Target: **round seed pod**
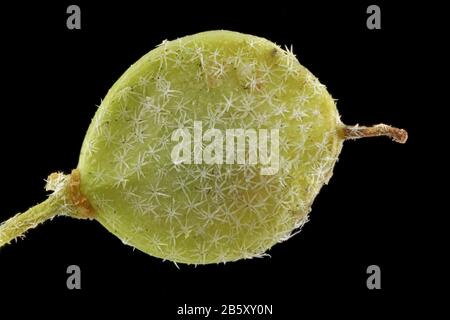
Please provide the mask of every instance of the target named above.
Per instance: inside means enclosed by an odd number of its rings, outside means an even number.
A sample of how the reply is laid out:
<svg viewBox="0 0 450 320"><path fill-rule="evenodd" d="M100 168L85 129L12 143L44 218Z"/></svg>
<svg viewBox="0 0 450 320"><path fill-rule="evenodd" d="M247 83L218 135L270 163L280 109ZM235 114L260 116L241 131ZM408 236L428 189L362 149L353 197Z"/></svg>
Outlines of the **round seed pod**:
<svg viewBox="0 0 450 320"><path fill-rule="evenodd" d="M333 99L318 79L299 63L291 49L283 49L266 39L229 31L210 31L163 43L133 64L110 89L95 115L84 140L77 168L70 176L55 174L49 177L48 188L55 191L43 205L22 221L19 229L23 231L39 222L62 212L74 217L95 219L125 243L153 256L172 261L191 264L217 263L262 256L276 243L286 240L306 222L313 201L321 188L330 178L344 140L375 135L387 135L400 142L406 141L406 131L383 125L372 127L349 127L342 124ZM0 244L9 242L15 235L8 226L17 225L19 215L0 227Z"/></svg>

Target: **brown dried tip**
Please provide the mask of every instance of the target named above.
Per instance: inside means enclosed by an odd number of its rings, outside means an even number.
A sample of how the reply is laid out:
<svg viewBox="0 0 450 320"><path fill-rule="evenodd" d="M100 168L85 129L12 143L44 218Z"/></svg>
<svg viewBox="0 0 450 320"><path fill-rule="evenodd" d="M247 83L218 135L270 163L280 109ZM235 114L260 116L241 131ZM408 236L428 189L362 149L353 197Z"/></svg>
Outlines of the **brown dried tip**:
<svg viewBox="0 0 450 320"><path fill-rule="evenodd" d="M344 129L344 139L346 140L380 136L388 136L394 141L402 144L406 142L408 138L408 134L406 130L398 128L383 124L380 124L370 127L356 125L354 126L346 126Z"/></svg>
<svg viewBox="0 0 450 320"><path fill-rule="evenodd" d="M82 193L80 189L80 173L78 169L73 169L69 178L69 184L68 189L69 195L73 205L77 208L77 213L80 214L76 218L89 219L93 219L95 215L95 211L89 201Z"/></svg>

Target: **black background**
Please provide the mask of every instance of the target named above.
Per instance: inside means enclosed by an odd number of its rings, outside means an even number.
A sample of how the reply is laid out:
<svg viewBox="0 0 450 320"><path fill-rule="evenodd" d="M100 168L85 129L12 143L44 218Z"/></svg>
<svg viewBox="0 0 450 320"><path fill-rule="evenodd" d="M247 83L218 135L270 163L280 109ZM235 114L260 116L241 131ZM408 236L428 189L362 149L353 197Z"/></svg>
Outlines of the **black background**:
<svg viewBox="0 0 450 320"><path fill-rule="evenodd" d="M228 29L262 36L282 45L292 45L301 63L316 75L338 101L338 108L346 124L372 124L384 122L409 130L410 139L406 145L397 145L385 138L346 143L330 183L318 196L308 223L300 234L270 250L271 258L241 261L229 264L192 267L181 265L179 271L172 263L159 260L126 246L95 222L57 218L29 232L25 240L0 249L0 306L4 313L17 301L24 303L19 312L58 314L53 305L63 306L67 312L85 314L89 311L143 313L143 319L176 319L176 306L187 304L218 306L225 303L240 304L274 304L274 319L298 318L307 310L319 315L368 317L401 314L415 310L424 291L420 288L427 280L422 267L425 249L419 225L426 209L422 197L421 173L417 169L422 160L418 147L422 141L419 124L422 114L416 98L419 68L415 67L425 35L416 9L403 5L396 7L380 1L339 4L300 2L290 4L278 1L247 3L217 2L162 3L124 1L119 4L99 2L95 5L87 1L1 5L2 77L0 130L2 175L0 221L45 199L44 180L49 173L59 170L68 172L76 166L83 137L101 99L113 83L133 62L164 40L213 29ZM71 291L66 288L66 267L72 264L80 265L82 272L82 289ZM366 7L374 3L380 5L382 12L382 30L366 29ZM82 30L66 30L66 7L76 3L81 7ZM371 263L381 267L381 290L368 290L366 269ZM24 307L36 303L37 307Z"/></svg>

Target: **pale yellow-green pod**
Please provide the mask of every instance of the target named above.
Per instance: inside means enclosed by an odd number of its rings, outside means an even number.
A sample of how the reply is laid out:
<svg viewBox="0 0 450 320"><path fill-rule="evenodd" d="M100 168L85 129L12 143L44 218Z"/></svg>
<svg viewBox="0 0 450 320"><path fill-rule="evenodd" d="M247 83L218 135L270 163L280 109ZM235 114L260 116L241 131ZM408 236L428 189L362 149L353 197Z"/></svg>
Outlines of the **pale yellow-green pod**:
<svg viewBox="0 0 450 320"><path fill-rule="evenodd" d="M133 64L111 88L99 107L86 134L77 168L69 175L55 173L48 178L47 188L54 191L45 202L8 220L0 226L0 246L5 245L39 223L58 215L65 215L96 220L125 243L153 256L178 263L197 264L217 263L262 256L274 245L287 239L297 232L307 220L314 198L331 177L344 140L384 135L404 144L407 138L406 131L385 125L371 127L347 126L341 123L334 100L317 78L298 62L291 48L284 49L263 38L229 31L209 31L162 43Z"/></svg>

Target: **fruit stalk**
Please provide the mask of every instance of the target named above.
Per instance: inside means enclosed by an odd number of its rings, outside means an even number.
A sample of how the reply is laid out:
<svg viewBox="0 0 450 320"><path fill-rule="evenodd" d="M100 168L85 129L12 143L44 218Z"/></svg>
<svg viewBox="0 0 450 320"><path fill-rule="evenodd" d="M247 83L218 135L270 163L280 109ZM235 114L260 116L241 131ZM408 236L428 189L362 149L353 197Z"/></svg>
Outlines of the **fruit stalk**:
<svg viewBox="0 0 450 320"><path fill-rule="evenodd" d="M16 214L15 216L3 222L0 226L0 247L1 247L20 237L24 237L25 233L30 229L34 228L45 221L51 219L61 213L60 210L64 200L60 193L56 193L51 195L44 201L32 207L25 212Z"/></svg>
<svg viewBox="0 0 450 320"><path fill-rule="evenodd" d="M404 144L407 141L408 137L407 131L394 127L384 124L380 124L369 127L356 125L354 126L346 126L344 129L344 140L352 140L361 138L382 136L386 136L390 137L393 141Z"/></svg>

